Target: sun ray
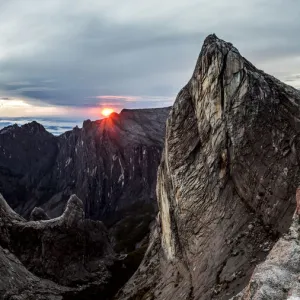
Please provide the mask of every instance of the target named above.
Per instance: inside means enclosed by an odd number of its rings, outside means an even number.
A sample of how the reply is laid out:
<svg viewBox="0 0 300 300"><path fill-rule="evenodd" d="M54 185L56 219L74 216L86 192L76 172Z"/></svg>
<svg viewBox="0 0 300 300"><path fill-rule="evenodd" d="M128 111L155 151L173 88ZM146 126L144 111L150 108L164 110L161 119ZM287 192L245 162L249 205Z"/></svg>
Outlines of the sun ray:
<svg viewBox="0 0 300 300"><path fill-rule="evenodd" d="M115 111L111 108L104 108L103 110L102 108L101 114L106 117L107 117L112 113Z"/></svg>

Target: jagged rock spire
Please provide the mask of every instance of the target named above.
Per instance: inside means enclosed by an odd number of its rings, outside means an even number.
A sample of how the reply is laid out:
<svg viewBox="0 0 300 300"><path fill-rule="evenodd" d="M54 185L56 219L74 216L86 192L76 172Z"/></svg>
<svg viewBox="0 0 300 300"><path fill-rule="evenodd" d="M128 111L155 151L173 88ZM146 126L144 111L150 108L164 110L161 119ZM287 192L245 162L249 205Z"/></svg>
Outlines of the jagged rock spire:
<svg viewBox="0 0 300 300"><path fill-rule="evenodd" d="M275 241L277 236L288 230L295 207L295 191L300 175L300 92L256 68L242 56L234 46L218 38L214 35L209 35L205 40L193 74L189 82L179 93L167 121L164 153L158 173L157 194L160 211L161 225L154 233L144 262L136 274L120 294L119 299L137 299L137 295L143 294L145 299L151 297L157 300L166 299L229 299L240 291L247 283L256 264L267 255Z"/></svg>

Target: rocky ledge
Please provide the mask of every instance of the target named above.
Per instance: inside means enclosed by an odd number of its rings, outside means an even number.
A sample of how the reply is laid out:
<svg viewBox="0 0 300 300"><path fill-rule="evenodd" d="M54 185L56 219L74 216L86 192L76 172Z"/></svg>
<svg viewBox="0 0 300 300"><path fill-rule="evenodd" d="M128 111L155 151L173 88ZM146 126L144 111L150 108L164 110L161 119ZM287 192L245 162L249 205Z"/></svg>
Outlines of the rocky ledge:
<svg viewBox="0 0 300 300"><path fill-rule="evenodd" d="M17 214L9 206L0 194L0 299L11 300L34 300L91 299L98 299L100 294L102 299L110 299L132 274L130 259L125 257L121 258L114 253L108 237L108 233L102 222L84 219L83 203L76 195L72 195L68 201L65 210L61 216L54 219L45 220L45 215L35 208L34 218L43 219L39 221L27 221Z"/></svg>

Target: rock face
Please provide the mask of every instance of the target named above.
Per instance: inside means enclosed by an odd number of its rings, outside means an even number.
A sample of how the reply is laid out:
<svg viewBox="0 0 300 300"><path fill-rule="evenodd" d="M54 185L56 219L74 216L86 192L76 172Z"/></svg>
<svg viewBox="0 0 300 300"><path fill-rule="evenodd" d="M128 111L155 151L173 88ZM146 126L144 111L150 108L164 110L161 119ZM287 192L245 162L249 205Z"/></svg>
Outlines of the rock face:
<svg viewBox="0 0 300 300"><path fill-rule="evenodd" d="M162 160L158 171L157 194L160 212L156 225L152 232L149 248L139 269L116 298L133 300L166 299L229 299L242 290L246 285L256 265L265 258L280 234L285 233L290 224L295 206L295 190L299 183L300 171L300 92L257 69L241 55L233 45L210 35L205 40L192 77L186 86L179 92L167 122L165 144Z"/></svg>
<svg viewBox="0 0 300 300"><path fill-rule="evenodd" d="M57 142L55 137L44 129L44 127L36 122L33 122L19 127L15 125L4 128L0 131L0 191L8 201L13 208L18 208L19 212L29 214L36 205L38 198L42 202L49 199L47 193L50 189L47 184L52 169L55 164L58 148Z"/></svg>
<svg viewBox="0 0 300 300"><path fill-rule="evenodd" d="M83 202L73 194L68 201L65 211L61 216L54 219L38 221L27 221L15 213L7 204L0 194L0 299L20 300L39 299L59 300L66 299L98 299L100 294L103 299L110 299L117 290L132 273L128 261L119 259L114 252L108 238L108 233L102 222L84 219Z"/></svg>
<svg viewBox="0 0 300 300"><path fill-rule="evenodd" d="M68 199L74 193L83 200L86 216L92 219L102 220L110 227L120 221L134 227L143 228L143 233L138 232L134 234L138 240L134 239L129 245L122 243L119 248L124 251L134 248L135 243L140 241L148 230L149 223L154 219L156 212L156 196L155 191L157 170L161 157L165 127L165 122L170 108L158 109L123 110L120 114L114 113L108 118L93 122L88 120L84 122L82 129L75 128L56 138L46 131L42 126L35 122L20 127L16 125L5 128L0 131L0 191L11 206L23 216L29 217L34 207L40 207L51 217L57 217L62 213ZM124 237L130 234L124 231ZM113 233L119 231L113 228Z"/></svg>
<svg viewBox="0 0 300 300"><path fill-rule="evenodd" d="M231 299L234 300L262 300L266 299L281 300L295 300L300 298L300 280L299 276L300 270L300 247L299 243L300 239L300 221L298 212L296 212L293 218L293 221L288 234L285 235L276 243L264 262L256 267L248 285L243 291Z"/></svg>

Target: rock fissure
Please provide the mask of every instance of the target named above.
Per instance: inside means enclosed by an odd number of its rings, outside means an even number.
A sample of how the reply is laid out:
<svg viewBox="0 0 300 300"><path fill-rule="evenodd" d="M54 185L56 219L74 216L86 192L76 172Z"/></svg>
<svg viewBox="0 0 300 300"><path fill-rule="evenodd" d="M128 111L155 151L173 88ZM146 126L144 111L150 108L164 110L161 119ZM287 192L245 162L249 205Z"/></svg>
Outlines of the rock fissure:
<svg viewBox="0 0 300 300"><path fill-rule="evenodd" d="M222 63L222 68L219 77L219 82L221 90L221 103L222 117L224 113L225 98L224 93L225 93L224 88L224 80L225 82L224 76L226 68L227 59L228 53L226 53L223 58Z"/></svg>

